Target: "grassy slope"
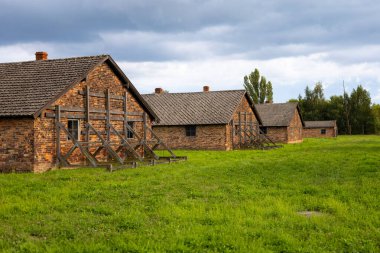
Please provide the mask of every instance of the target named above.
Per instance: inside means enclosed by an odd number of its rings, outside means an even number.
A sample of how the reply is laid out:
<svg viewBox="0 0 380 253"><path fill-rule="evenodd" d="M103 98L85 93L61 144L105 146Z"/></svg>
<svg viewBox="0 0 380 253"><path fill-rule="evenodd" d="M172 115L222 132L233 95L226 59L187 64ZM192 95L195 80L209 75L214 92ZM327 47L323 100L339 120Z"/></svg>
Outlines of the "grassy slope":
<svg viewBox="0 0 380 253"><path fill-rule="evenodd" d="M257 151L205 152L193 151L185 152L191 159L186 163L140 168L109 173L101 169L86 169L67 171L54 171L39 175L25 174L0 174L0 250L9 251L118 251L213 251L217 252L230 251L255 252L259 251L308 252L336 251L349 252L374 252L380 250L380 137L372 136L360 137L340 137L336 140L314 139L305 140L303 144L287 145L282 149L269 151ZM303 210L314 210L322 212L322 216L307 218L295 213Z"/></svg>

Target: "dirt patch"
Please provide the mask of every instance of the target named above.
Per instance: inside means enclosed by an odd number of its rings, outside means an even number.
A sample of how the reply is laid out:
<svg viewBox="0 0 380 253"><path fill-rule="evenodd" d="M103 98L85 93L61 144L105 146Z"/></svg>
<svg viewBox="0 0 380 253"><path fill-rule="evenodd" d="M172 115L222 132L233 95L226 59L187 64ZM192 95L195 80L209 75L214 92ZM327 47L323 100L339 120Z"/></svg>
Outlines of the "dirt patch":
<svg viewBox="0 0 380 253"><path fill-rule="evenodd" d="M296 213L302 216L308 217L308 218L316 216L322 216L323 214L323 213L316 211L300 211Z"/></svg>

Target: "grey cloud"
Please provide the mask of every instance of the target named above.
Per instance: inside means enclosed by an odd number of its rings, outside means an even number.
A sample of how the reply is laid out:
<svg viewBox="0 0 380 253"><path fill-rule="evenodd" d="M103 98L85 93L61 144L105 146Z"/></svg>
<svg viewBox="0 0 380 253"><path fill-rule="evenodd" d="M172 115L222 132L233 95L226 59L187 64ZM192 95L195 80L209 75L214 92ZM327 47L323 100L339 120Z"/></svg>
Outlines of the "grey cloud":
<svg viewBox="0 0 380 253"><path fill-rule="evenodd" d="M52 43L60 46L62 56L77 51L75 55L103 53L110 53L119 59L133 61L152 61L183 60L196 58L225 56L260 59L315 53L319 50L330 51L341 48L379 44L380 35L377 31L380 26L378 15L380 11L380 3L366 0L362 1L306 1L300 0L278 1L258 1L242 0L238 1L208 0L157 0L153 1L133 0L117 0L109 1L99 0L33 1L1 0L0 5L0 21L1 46L17 43L30 43L37 42ZM110 41L106 34L120 34L119 42L114 39ZM214 30L223 27L229 28L218 32ZM131 38L124 38L122 34L128 34Z"/></svg>

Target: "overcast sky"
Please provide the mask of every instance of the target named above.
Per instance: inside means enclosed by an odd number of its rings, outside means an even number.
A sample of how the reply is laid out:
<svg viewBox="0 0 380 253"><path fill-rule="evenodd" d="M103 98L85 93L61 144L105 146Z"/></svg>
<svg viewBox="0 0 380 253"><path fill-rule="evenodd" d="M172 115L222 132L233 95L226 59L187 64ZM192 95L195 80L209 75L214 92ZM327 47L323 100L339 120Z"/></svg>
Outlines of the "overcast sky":
<svg viewBox="0 0 380 253"><path fill-rule="evenodd" d="M299 0L282 1L226 0L69 0L62 1L46 0L22 1L18 0L0 0L0 62L32 60L36 51L48 51L49 59L102 54L110 54L117 62L141 93L149 93L159 86L171 92L200 91L205 84L209 85L212 90L243 89L243 77L256 68L274 84L274 102L284 102L303 93L306 85L312 86L319 81L323 83L326 96L343 93L342 83L343 79L349 92L360 83L370 92L373 102L380 103L380 1L356 0L315 1Z"/></svg>

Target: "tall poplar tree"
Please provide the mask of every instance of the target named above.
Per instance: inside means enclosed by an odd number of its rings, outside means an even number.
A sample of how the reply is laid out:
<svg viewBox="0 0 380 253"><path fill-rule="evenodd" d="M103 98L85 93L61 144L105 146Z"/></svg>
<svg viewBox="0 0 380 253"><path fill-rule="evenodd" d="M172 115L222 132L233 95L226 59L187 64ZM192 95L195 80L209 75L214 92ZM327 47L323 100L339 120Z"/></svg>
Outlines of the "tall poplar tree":
<svg viewBox="0 0 380 253"><path fill-rule="evenodd" d="M251 98L255 104L262 104L266 102L266 101L271 102L273 102L273 89L272 84L271 82L267 82L266 78L264 76L260 76L258 69L255 69L254 71L244 77L244 86L248 94Z"/></svg>

